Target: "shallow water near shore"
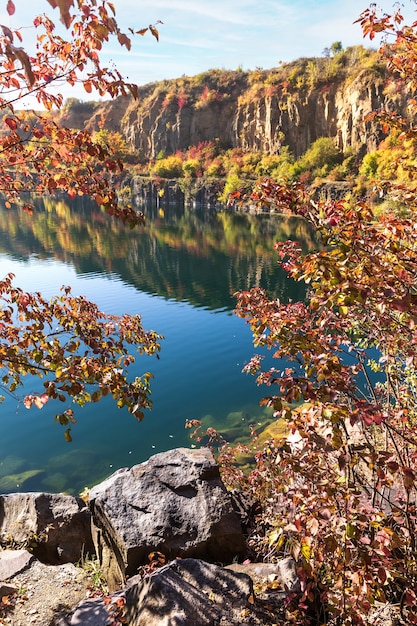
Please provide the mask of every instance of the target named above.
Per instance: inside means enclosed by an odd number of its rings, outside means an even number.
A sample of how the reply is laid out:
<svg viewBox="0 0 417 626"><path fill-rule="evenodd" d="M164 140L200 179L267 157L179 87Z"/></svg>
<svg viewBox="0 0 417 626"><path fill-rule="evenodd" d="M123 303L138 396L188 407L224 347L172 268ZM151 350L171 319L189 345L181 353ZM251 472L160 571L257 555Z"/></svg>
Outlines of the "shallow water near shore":
<svg viewBox="0 0 417 626"><path fill-rule="evenodd" d="M286 299L303 297L303 287L290 282L277 264L273 244L276 239L298 239L307 248L314 246L312 235L301 220L279 216L245 214L179 207L146 208L147 226L133 231L109 218L95 206L85 201L76 203L39 199L32 217L17 210L0 210L0 274L15 273L15 284L29 291L39 291L47 298L57 293L62 285L71 285L74 294L83 294L107 313L141 313L144 327L164 335L160 357L138 357L132 375L153 372L152 391L153 408L140 423L107 398L98 403L75 409L76 424L72 429L73 443L65 442L62 427L54 423L55 413L67 407L50 402L41 410L23 408L22 395L42 389L42 380L30 378L17 397L4 392L5 399L0 408L2 419L2 436L0 440L0 492L27 491L63 491L75 494L95 484L120 467L129 467L169 448L193 445L184 426L186 419L203 419L205 425L213 425L231 439L248 434L247 424L268 422L272 417L258 404L266 390L257 387L254 379L242 373L242 368L254 352L250 330L243 320L233 314L234 292L258 285L267 288L271 296Z"/></svg>

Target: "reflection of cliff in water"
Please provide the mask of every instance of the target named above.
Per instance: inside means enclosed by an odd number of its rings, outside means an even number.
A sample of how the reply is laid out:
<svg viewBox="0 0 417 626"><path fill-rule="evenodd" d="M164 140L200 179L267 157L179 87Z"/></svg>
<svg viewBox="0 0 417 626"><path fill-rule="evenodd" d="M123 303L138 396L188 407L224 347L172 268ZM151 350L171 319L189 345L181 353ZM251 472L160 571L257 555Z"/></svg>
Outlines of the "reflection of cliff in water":
<svg viewBox="0 0 417 626"><path fill-rule="evenodd" d="M20 260L27 260L34 255L41 259L53 258L73 265L78 273L116 274L125 282L144 292L171 299L186 301L196 306L231 309L234 305L233 293L257 285L267 288L271 297L294 298L303 296L303 285L292 285L289 295L289 282L285 274L277 265L277 257L272 245L278 240L297 239L307 249L314 247L314 239L305 222L295 217L261 215L179 207L170 207L164 210L152 208L146 211L147 222L145 227L132 230L115 220L110 218L93 204L84 199L71 203L65 200L43 199L37 199L34 214L30 216L17 209L0 209L0 251Z"/></svg>

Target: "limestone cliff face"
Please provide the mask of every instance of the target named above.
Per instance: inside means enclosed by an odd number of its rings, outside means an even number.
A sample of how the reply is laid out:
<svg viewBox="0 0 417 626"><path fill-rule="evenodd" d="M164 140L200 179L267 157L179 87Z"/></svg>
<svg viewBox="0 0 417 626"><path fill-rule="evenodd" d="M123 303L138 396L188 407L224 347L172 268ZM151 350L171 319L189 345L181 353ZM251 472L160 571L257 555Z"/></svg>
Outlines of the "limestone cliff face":
<svg viewBox="0 0 417 626"><path fill-rule="evenodd" d="M233 145L249 150L259 150L269 153L278 153L281 145L288 145L295 157L299 157L319 136L332 137L343 152L350 147L359 149L363 146L367 151L375 149L382 136L381 132L376 124L365 122L366 116L372 111L383 108L392 108L394 104L385 97L382 81L375 81L372 77L362 74L353 81L334 82L310 91L304 90L297 93L290 93L286 97L278 96L266 97L235 108L233 119Z"/></svg>
<svg viewBox="0 0 417 626"><path fill-rule="evenodd" d="M254 78L254 72L231 72L212 70L200 76L156 83L141 88L139 101L119 99L113 102L78 104L75 115L71 106L66 108L69 125L84 125L92 129L102 124L111 130L119 130L125 137L129 145L145 159L153 159L162 151L167 155L205 141L217 141L222 148L236 148L273 154L279 153L281 146L287 145L297 159L319 136L332 137L343 151L351 147L356 151L368 151L376 148L383 135L376 122L364 121L371 111L385 109L403 112L405 107L405 95L398 89L393 96L387 95L385 74L382 69L358 69L354 67L329 79L296 85L272 72L279 70L262 71ZM89 106L88 114L83 115L80 107Z"/></svg>
<svg viewBox="0 0 417 626"><path fill-rule="evenodd" d="M187 104L179 108L177 100L166 105L162 96L149 100L145 106L131 102L126 114L121 123L121 130L130 145L134 146L139 152L147 158L155 158L160 151L164 151L167 155L173 153L177 150L184 150L203 141L219 141L224 148L240 146L235 133L234 126L238 105L238 92L235 97L213 102L201 107L196 107L195 103Z"/></svg>

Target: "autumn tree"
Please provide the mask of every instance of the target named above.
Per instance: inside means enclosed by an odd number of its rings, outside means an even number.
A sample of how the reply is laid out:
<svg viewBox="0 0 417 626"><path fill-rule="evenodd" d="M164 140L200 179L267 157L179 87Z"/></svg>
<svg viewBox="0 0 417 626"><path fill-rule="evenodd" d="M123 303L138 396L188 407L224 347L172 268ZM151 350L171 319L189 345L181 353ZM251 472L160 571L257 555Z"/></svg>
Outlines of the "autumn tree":
<svg viewBox="0 0 417 626"><path fill-rule="evenodd" d="M226 443L221 451L225 479L232 485L246 485L263 509L249 543L255 557L292 555L297 561L302 593L288 597L289 624L375 624L377 606L396 604L405 624L417 624L417 436L417 243L415 169L409 168L410 186L378 181L375 193L384 195L388 204L400 198L409 210L406 219L391 209L380 215L375 214L373 198L316 201L300 183L290 185L267 179L259 180L249 196L236 191L232 200L256 203L271 210L300 215L315 228L319 242L316 251L303 256L297 242L276 243L279 261L292 280L305 282L309 290L306 300L297 302L272 301L260 287L238 294L237 314L251 325L255 346L270 349L277 365L263 368L264 358L256 354L244 368L271 391L261 403L270 407L281 424L282 438L254 440L255 467L248 477L234 465L231 448ZM411 90L410 103L413 114L417 41L416 24L405 27L400 11L379 17L375 4L359 18L366 36L382 32L393 37L383 43L380 52L392 71L406 81ZM417 136L413 115L405 119L380 110L376 117L387 130L392 123L401 130L403 140Z"/></svg>
<svg viewBox="0 0 417 626"><path fill-rule="evenodd" d="M57 90L60 84L82 85L87 93L96 93L100 96L137 96L137 86L124 80L118 69L102 65L100 54L107 42L113 39L129 51L132 45L132 36L149 32L158 40L158 32L155 26L125 33L119 28L113 3L101 0L47 0L61 24L60 30L47 14L35 16L32 25L37 38L34 49L26 48L22 29L14 30L0 24L0 105L2 124L0 135L0 190L9 209L14 203L30 213L33 209L28 193L41 194L65 193L71 198L83 195L91 196L111 216L117 217L131 227L143 223L143 215L129 206L119 207L113 181L123 167L104 142L85 131L72 130L58 123L52 113L63 106L63 97ZM141 420L145 408L150 407L149 390L150 373L129 381L128 368L136 360L130 349L134 346L142 353L152 354L159 350L159 336L142 328L140 316L108 316L83 297L73 296L69 287L63 287L62 294L47 302L40 293L26 293L14 285L12 274L0 281L0 362L2 366L2 385L13 393L17 393L26 375L33 374L44 380L39 391L25 397L25 406L40 408L52 398L61 401L66 407L55 418L66 427L65 436L70 439L70 425L75 422L71 400L77 405L98 401L104 396L111 395L119 407L126 406L129 412ZM21 110L21 104L35 98L38 110ZM6 6L9 16L15 13L15 2L8 0Z"/></svg>

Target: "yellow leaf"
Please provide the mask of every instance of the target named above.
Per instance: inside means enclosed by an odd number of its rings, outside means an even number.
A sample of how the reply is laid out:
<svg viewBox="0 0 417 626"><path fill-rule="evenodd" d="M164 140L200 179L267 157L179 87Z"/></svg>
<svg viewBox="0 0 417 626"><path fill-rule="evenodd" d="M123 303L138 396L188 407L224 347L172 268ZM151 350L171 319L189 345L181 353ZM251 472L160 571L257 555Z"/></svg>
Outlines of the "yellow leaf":
<svg viewBox="0 0 417 626"><path fill-rule="evenodd" d="M271 546L277 542L279 538L282 534L282 529L275 529L277 530L273 530L269 535L269 546Z"/></svg>
<svg viewBox="0 0 417 626"><path fill-rule="evenodd" d="M301 552L304 557L306 560L310 560L311 556L311 550L310 546L306 544L302 544L301 548Z"/></svg>

